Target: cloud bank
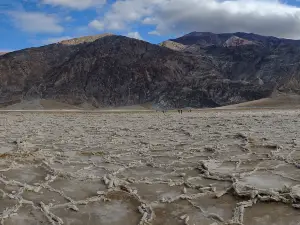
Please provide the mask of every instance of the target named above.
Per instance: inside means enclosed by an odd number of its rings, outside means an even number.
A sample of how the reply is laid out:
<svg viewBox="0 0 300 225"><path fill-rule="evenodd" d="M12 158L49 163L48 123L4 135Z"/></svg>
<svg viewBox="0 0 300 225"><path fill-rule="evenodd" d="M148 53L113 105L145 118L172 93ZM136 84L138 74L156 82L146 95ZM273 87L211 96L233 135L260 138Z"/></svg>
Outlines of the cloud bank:
<svg viewBox="0 0 300 225"><path fill-rule="evenodd" d="M11 12L10 14L14 22L16 27L17 27L23 31L31 33L60 33L64 31L64 27L59 24L60 20L53 15L37 12L36 12L14 11L16 12Z"/></svg>
<svg viewBox="0 0 300 225"><path fill-rule="evenodd" d="M130 32L125 36L132 38L140 40L144 40L143 39L139 32Z"/></svg>
<svg viewBox="0 0 300 225"><path fill-rule="evenodd" d="M96 19L101 25L101 29L112 30L122 30L129 29L134 24L140 24L146 26L151 26L155 29L149 34L158 34L165 35L187 33L193 31L207 31L219 33L230 32L251 32L266 35L270 35L289 38L300 38L300 8L285 4L277 0L188 0L117 0L105 14Z"/></svg>
<svg viewBox="0 0 300 225"><path fill-rule="evenodd" d="M96 7L101 6L106 3L106 0L42 0L41 3L50 5L55 6L61 6L74 9L81 10L86 9L92 7Z"/></svg>

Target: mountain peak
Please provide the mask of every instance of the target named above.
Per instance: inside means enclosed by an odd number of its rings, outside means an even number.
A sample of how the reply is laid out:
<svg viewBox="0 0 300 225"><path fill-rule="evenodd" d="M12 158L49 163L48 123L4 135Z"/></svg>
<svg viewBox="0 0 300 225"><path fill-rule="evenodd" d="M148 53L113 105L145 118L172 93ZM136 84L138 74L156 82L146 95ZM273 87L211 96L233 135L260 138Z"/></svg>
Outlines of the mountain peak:
<svg viewBox="0 0 300 225"><path fill-rule="evenodd" d="M59 44L68 45L75 45L85 43L93 42L98 39L108 36L114 36L114 34L108 33L103 33L105 34L101 34L92 36L86 36L72 39L66 40L65 40L58 42Z"/></svg>
<svg viewBox="0 0 300 225"><path fill-rule="evenodd" d="M209 32L195 32L195 31L175 39L171 39L171 41L179 43L185 45L197 45L201 47L205 47L214 45L215 46L221 46L223 47L228 46L228 41L232 47L236 46L245 45L254 44L267 47L268 46L288 45L288 44L300 46L300 41L296 40L266 36L261 35L252 33L241 32L229 33L219 33L217 34Z"/></svg>
<svg viewBox="0 0 300 225"><path fill-rule="evenodd" d="M203 36L217 35L211 32L200 32L194 31L192 32L187 34L182 37L195 37L200 36L198 37Z"/></svg>

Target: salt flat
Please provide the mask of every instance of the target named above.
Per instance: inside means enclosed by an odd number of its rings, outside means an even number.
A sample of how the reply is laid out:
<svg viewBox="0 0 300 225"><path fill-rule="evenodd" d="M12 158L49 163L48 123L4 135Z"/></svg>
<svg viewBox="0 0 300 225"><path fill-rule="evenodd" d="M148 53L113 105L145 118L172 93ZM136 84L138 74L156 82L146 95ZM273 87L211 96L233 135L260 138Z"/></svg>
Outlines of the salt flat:
<svg viewBox="0 0 300 225"><path fill-rule="evenodd" d="M208 110L182 114L171 112L165 114L150 112L138 113L44 112L0 112L0 224L11 225L59 224L76 225L141 225L145 224L160 225L216 225L220 224L269 225L300 225L300 140L299 136L300 118L300 110L222 110Z"/></svg>

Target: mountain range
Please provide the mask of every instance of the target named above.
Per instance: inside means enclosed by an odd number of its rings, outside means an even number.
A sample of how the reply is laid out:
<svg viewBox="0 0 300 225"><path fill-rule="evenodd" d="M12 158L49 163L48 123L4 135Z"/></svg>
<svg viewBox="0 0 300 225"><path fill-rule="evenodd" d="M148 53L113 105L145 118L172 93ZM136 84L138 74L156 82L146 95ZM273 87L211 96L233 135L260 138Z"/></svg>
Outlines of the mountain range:
<svg viewBox="0 0 300 225"><path fill-rule="evenodd" d="M24 100L47 99L78 106L89 105L96 108L124 106L149 103L155 108L173 108L192 107L196 108L224 106L264 98L279 92L300 94L300 41L270 37L246 33L237 33L217 34L206 32L193 32L184 36L155 45L139 40L111 34L83 37L59 42L54 44L7 53L0 56L0 107L10 105Z"/></svg>

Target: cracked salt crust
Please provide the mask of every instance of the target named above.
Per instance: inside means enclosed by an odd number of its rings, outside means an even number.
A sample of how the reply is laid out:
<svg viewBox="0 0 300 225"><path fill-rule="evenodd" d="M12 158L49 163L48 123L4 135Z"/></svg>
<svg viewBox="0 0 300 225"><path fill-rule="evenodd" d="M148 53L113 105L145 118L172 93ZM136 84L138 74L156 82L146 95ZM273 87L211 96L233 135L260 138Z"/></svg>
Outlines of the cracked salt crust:
<svg viewBox="0 0 300 225"><path fill-rule="evenodd" d="M84 224L141 225L182 225L255 224L298 225L300 204L300 182L299 171L300 160L299 119L300 111L268 110L256 111L212 111L187 113L182 115L174 113L144 113L104 114L84 113L2 113L1 117L9 121L9 127L0 138L0 223L7 225L31 224L76 225Z"/></svg>

